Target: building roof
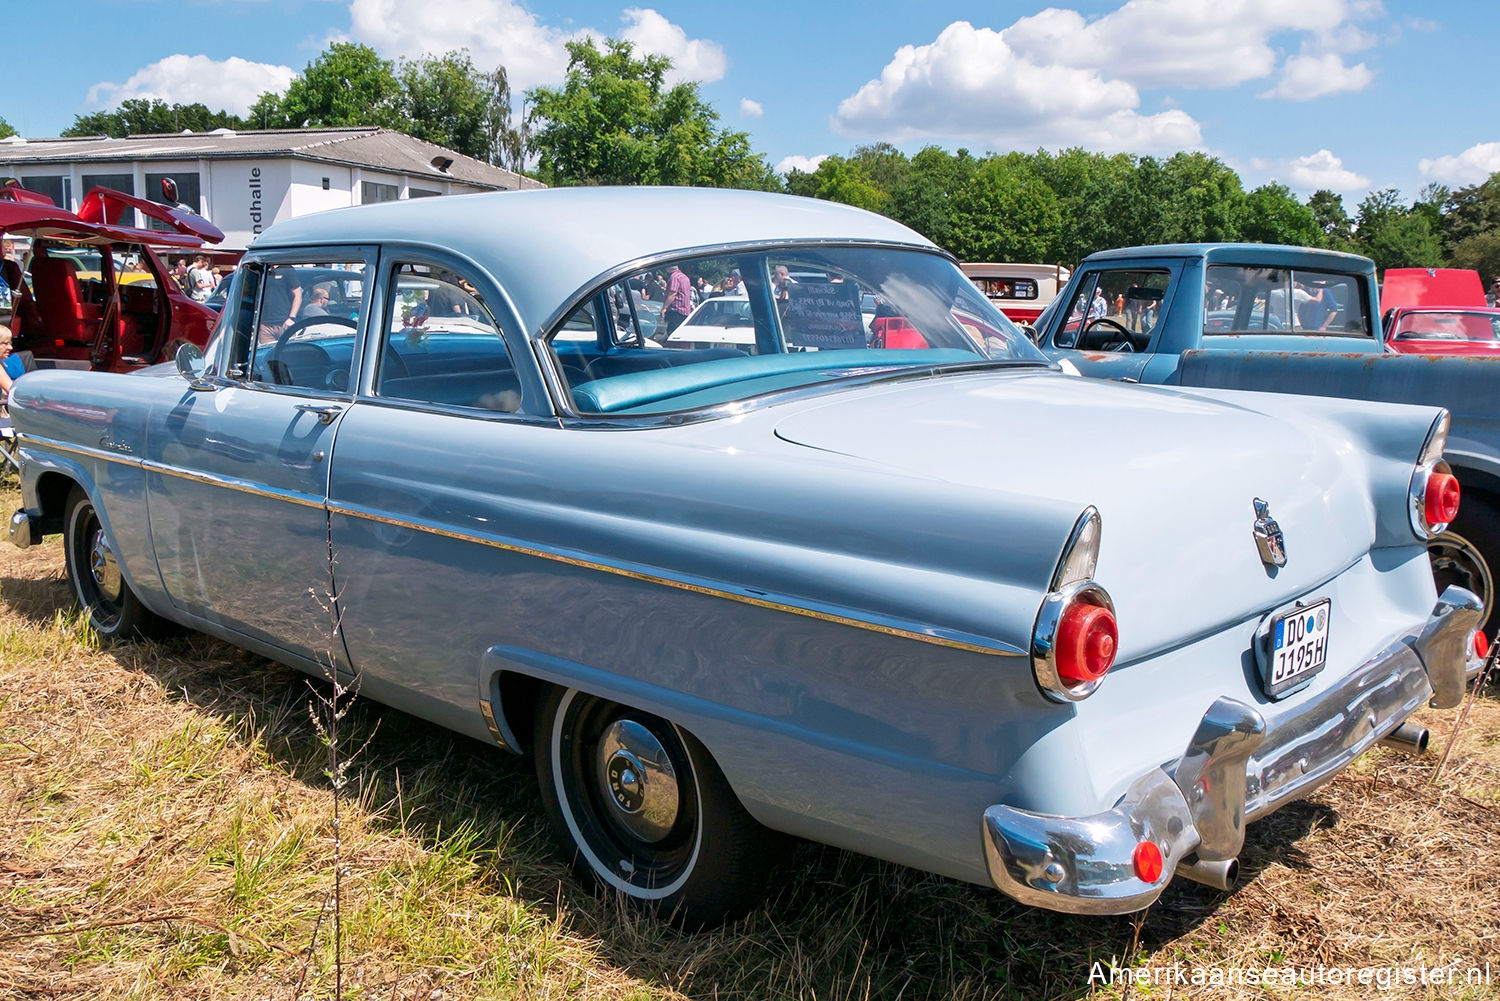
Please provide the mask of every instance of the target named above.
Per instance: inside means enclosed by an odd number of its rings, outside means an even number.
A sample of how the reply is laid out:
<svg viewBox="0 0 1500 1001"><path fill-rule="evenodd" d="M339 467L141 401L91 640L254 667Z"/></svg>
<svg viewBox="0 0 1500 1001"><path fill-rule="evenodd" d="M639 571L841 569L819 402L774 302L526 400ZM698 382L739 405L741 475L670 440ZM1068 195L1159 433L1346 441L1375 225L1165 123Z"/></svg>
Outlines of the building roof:
<svg viewBox="0 0 1500 1001"><path fill-rule="evenodd" d="M327 211L276 222L254 241L249 251L312 245L404 245L439 247L473 263L503 290L523 330L531 337L548 327L575 293L630 264L697 249L812 241L897 244L939 251L924 236L886 217L832 201L753 191L678 187L575 187L392 201Z"/></svg>
<svg viewBox="0 0 1500 1001"><path fill-rule="evenodd" d="M253 130L238 131L222 129L204 133L133 135L123 139L99 137L24 139L16 137L0 141L0 166L64 162L99 163L135 161L286 157L355 167L370 168L484 187L511 190L544 186L540 182L399 132L373 127ZM436 165L448 162L446 169Z"/></svg>

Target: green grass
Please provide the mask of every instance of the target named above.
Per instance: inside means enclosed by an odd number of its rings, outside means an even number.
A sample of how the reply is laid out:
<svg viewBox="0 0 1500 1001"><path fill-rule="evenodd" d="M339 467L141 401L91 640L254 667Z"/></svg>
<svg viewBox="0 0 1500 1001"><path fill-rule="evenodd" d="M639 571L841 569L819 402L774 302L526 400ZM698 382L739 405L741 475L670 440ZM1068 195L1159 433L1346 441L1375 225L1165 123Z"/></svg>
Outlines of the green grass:
<svg viewBox="0 0 1500 1001"><path fill-rule="evenodd" d="M343 808L345 998L604 999L680 998L820 1001L1126 997L1125 988L1088 983L1094 962L1240 968L1272 962L1360 966L1493 957L1500 910L1500 702L1479 699L1441 782L1428 783L1434 761L1379 749L1317 795L1251 827L1244 855L1245 886L1230 896L1179 883L1141 918L1075 918L1026 909L991 891L815 845L799 845L778 863L772 898L734 926L688 937L574 883L549 841L530 763L371 703L358 703L344 722L346 746L363 746ZM307 678L201 636L103 649L69 607L57 545L37 550L0 552L0 997L90 998L290 997L332 998L334 939L327 919L308 950L332 886L332 811L323 748L310 722ZM1132 987L1130 997L1243 997L1238 989L1177 990ZM1275 989L1271 997L1366 997L1368 990ZM1455 714L1425 713L1439 749ZM1398 986L1385 997L1433 996ZM1458 986L1452 996L1485 996Z"/></svg>

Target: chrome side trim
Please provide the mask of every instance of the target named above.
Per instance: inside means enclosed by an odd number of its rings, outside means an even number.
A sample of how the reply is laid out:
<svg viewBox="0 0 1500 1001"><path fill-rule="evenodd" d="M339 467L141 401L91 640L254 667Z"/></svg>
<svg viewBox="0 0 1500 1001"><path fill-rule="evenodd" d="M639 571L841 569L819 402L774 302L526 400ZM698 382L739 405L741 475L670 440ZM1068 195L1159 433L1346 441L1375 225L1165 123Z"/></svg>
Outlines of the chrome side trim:
<svg viewBox="0 0 1500 1001"><path fill-rule="evenodd" d="M775 611L787 613L941 647L994 656L1020 656L1022 651L1002 642L971 634L952 631L925 631L918 625L897 620L880 621L797 602L789 597L771 598L763 592L752 594L627 566L609 563L468 532L462 532L412 520L396 518L344 503L331 502L326 506L330 513L474 544L515 554L545 560Z"/></svg>
<svg viewBox="0 0 1500 1001"><path fill-rule="evenodd" d="M236 492L276 500L303 507L325 509L325 503L322 497L271 488L245 480L192 470L151 460L144 460L140 464L145 471L202 484L209 485Z"/></svg>
<svg viewBox="0 0 1500 1001"><path fill-rule="evenodd" d="M23 433L18 435L18 445L25 445L31 448L49 450L76 455L96 460L136 467L142 466L143 460L111 448L83 446Z"/></svg>

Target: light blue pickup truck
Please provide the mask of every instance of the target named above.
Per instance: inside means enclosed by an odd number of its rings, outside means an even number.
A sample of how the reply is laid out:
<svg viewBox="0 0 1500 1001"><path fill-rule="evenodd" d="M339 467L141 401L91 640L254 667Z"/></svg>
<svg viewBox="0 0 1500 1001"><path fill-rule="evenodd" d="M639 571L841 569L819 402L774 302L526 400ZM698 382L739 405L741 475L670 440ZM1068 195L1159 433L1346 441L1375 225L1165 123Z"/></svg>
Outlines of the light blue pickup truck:
<svg viewBox="0 0 1500 1001"><path fill-rule="evenodd" d="M1188 244L1115 249L1089 256L1036 325L1037 342L1049 356L1082 375L1133 382L1443 406L1451 412L1452 425L1443 456L1462 483L1463 507L1451 530L1431 540L1430 549L1439 586L1457 583L1484 598L1488 628L1494 629L1495 590L1491 571L1500 561L1500 359L1401 355L1390 351L1382 333L1374 263L1367 258L1338 252L1260 244Z"/></svg>

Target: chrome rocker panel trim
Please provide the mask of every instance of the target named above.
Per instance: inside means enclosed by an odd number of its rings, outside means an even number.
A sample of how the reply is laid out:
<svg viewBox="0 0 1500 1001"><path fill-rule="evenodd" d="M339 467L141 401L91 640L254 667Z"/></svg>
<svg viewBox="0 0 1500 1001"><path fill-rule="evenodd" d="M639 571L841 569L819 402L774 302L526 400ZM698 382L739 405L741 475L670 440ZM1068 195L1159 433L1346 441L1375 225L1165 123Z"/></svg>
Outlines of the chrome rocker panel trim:
<svg viewBox="0 0 1500 1001"><path fill-rule="evenodd" d="M1463 699L1466 670L1465 646L1483 605L1467 590L1452 586L1443 593L1426 625L1387 647L1294 715L1271 726L1251 705L1221 697L1208 709L1182 758L1141 774L1114 808L1092 816L1076 818L1043 815L998 804L984 811L983 830L988 871L997 888L1024 904L1070 913L1119 914L1144 909L1160 895L1182 861L1192 854L1209 861L1235 858L1243 844L1245 825L1308 793L1333 777L1370 746L1396 729L1422 702L1449 709ZM1154 883L1139 879L1131 856L1138 842L1150 839L1162 850L1163 872Z"/></svg>

